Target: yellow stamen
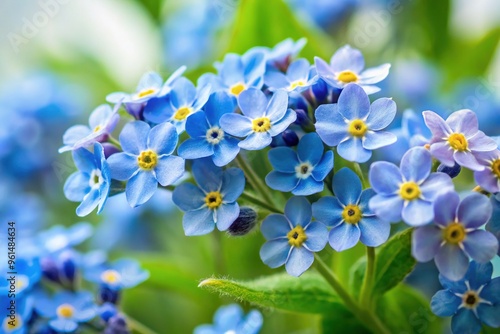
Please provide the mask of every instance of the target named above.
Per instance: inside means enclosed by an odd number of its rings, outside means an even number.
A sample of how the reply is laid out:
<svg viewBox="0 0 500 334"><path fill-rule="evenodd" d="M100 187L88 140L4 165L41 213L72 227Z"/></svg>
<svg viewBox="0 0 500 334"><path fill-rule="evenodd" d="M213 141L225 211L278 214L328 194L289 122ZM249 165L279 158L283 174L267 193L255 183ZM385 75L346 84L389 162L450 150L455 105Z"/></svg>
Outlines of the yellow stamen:
<svg viewBox="0 0 500 334"><path fill-rule="evenodd" d="M357 82L358 80L358 76L353 72L348 70L340 72L337 76L337 80L341 81L342 83L346 83Z"/></svg>
<svg viewBox="0 0 500 334"><path fill-rule="evenodd" d="M481 299L477 293L477 292L470 290L463 294L462 299L462 305L467 308L472 309L476 307L480 301Z"/></svg>
<svg viewBox="0 0 500 334"><path fill-rule="evenodd" d="M416 199L421 195L421 191L419 187L415 182L411 181L410 181L402 184L401 184L399 193L402 198L409 201Z"/></svg>
<svg viewBox="0 0 500 334"><path fill-rule="evenodd" d="M155 152L151 150L147 150L141 152L137 159L139 167L144 170L150 170L154 168L157 164L158 157L156 153L157 152Z"/></svg>
<svg viewBox="0 0 500 334"><path fill-rule="evenodd" d="M217 191L213 191L215 192L210 192L206 195L205 200L206 205L211 209L215 209L219 207L222 203L222 195Z"/></svg>
<svg viewBox="0 0 500 334"><path fill-rule="evenodd" d="M491 167L490 167L493 173L496 177L500 179L500 158L495 160L491 163Z"/></svg>
<svg viewBox="0 0 500 334"><path fill-rule="evenodd" d="M359 207L360 206L350 204L350 205L345 206L342 213L342 217L344 221L350 224L357 224L362 218L362 212Z"/></svg>
<svg viewBox="0 0 500 334"><path fill-rule="evenodd" d="M303 243L307 240L307 236L302 226L298 225L286 234L288 235L287 236L289 244L295 247L301 247Z"/></svg>
<svg viewBox="0 0 500 334"><path fill-rule="evenodd" d="M368 128L364 121L360 120L361 119L358 119L351 121L348 128L348 131L352 136L357 137L363 137L368 130Z"/></svg>
<svg viewBox="0 0 500 334"><path fill-rule="evenodd" d="M140 98L142 98L152 94L156 92L156 90L151 88L147 89L145 89L140 92L139 92L137 96Z"/></svg>
<svg viewBox="0 0 500 334"><path fill-rule="evenodd" d="M59 317L66 318L71 318L74 314L74 307L69 304L62 304L57 308L56 312Z"/></svg>
<svg viewBox="0 0 500 334"><path fill-rule="evenodd" d="M173 118L178 121L181 121L187 118L192 112L193 111L192 108L186 107L182 107L178 109L174 115Z"/></svg>
<svg viewBox="0 0 500 334"><path fill-rule="evenodd" d="M444 228L443 233L443 237L446 242L453 244L459 244L465 239L466 235L465 227L460 223L456 222L453 222Z"/></svg>
<svg viewBox="0 0 500 334"><path fill-rule="evenodd" d="M246 88L246 86L242 83L238 83L230 87L229 91L232 95L236 96L239 96L241 92L243 92Z"/></svg>
<svg viewBox="0 0 500 334"><path fill-rule="evenodd" d="M447 139L449 144L454 150L459 151L466 151L468 148L468 144L467 140L463 134L459 133L453 133Z"/></svg>
<svg viewBox="0 0 500 334"><path fill-rule="evenodd" d="M101 130L101 126L99 125L95 127L93 131L94 133L100 131Z"/></svg>
<svg viewBox="0 0 500 334"><path fill-rule="evenodd" d="M115 284L121 281L121 276L117 271L110 269L105 271L101 274L101 280L106 283L111 284Z"/></svg>
<svg viewBox="0 0 500 334"><path fill-rule="evenodd" d="M302 80L297 80L293 82L292 82L289 87L289 90L292 90L298 87L302 87L306 85L306 82Z"/></svg>
<svg viewBox="0 0 500 334"><path fill-rule="evenodd" d="M271 127L270 119L267 117L259 117L261 118L257 118L252 121L252 130L255 132L267 132Z"/></svg>

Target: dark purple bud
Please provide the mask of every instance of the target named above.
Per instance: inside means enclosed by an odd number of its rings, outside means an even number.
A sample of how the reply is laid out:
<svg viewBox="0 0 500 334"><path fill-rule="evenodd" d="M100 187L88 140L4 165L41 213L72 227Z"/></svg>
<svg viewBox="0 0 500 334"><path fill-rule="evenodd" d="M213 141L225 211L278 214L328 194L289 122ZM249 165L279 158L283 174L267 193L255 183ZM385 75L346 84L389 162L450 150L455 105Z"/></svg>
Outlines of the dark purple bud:
<svg viewBox="0 0 500 334"><path fill-rule="evenodd" d="M311 121L306 111L302 109L296 109L295 111L297 115L297 120L296 118L295 124L297 124L301 126L308 126L311 122Z"/></svg>
<svg viewBox="0 0 500 334"><path fill-rule="evenodd" d="M45 257L40 260L43 276L45 277L49 280L58 283L60 283L59 270L57 266L57 264L54 260L54 259L47 257Z"/></svg>
<svg viewBox="0 0 500 334"><path fill-rule="evenodd" d="M227 233L232 236L241 236L245 235L251 231L255 226L257 222L257 213L252 209L248 207L241 207L239 216L231 225L228 229Z"/></svg>
<svg viewBox="0 0 500 334"><path fill-rule="evenodd" d="M449 167L442 164L439 165L437 169L437 172L442 172L449 175L452 178L454 178L460 174L461 170L461 166L455 163L456 164L452 167Z"/></svg>
<svg viewBox="0 0 500 334"><path fill-rule="evenodd" d="M117 304L120 298L120 292L119 290L111 289L109 286L105 285L101 285L98 292L99 299L102 303L106 303Z"/></svg>
<svg viewBox="0 0 500 334"><path fill-rule="evenodd" d="M120 152L120 150L114 145L110 143L102 143L102 144L104 150L104 154L106 159L113 154L116 153Z"/></svg>
<svg viewBox="0 0 500 334"><path fill-rule="evenodd" d="M322 102L326 100L328 97L328 86L322 79L318 79L318 81L311 87L312 89L313 94L318 102Z"/></svg>
<svg viewBox="0 0 500 334"><path fill-rule="evenodd" d="M114 304L108 303L104 303L99 309L99 315L106 323L108 322L110 318L114 317L118 312Z"/></svg>
<svg viewBox="0 0 500 334"><path fill-rule="evenodd" d="M120 314L118 314L109 319L108 324L104 332L104 334L129 334L130 332L127 326L126 319Z"/></svg>
<svg viewBox="0 0 500 334"><path fill-rule="evenodd" d="M288 129L281 134L283 140L287 146L295 146L298 144L299 140L299 139L295 131Z"/></svg>
<svg viewBox="0 0 500 334"><path fill-rule="evenodd" d="M126 111L131 115L137 120L144 120L143 114L146 103L125 103L124 106Z"/></svg>
<svg viewBox="0 0 500 334"><path fill-rule="evenodd" d="M68 282L73 283L75 279L77 272L77 265L75 261L75 256L74 252L70 250L67 250L60 254L61 274Z"/></svg>
<svg viewBox="0 0 500 334"><path fill-rule="evenodd" d="M331 103L337 103L341 92L342 92L342 89L337 88L333 88L331 96Z"/></svg>

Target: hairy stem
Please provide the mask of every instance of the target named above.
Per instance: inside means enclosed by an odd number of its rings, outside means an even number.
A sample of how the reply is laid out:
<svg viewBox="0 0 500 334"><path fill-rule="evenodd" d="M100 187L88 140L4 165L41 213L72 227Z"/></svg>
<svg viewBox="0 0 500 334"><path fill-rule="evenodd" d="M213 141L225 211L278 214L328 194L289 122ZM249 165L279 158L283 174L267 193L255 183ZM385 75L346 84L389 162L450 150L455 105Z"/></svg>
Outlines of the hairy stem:
<svg viewBox="0 0 500 334"><path fill-rule="evenodd" d="M246 200L267 210L274 213L278 213L283 214L283 210L281 210L273 206L272 204L262 200L249 193L245 191L245 192L242 193L241 198Z"/></svg>
<svg viewBox="0 0 500 334"><path fill-rule="evenodd" d="M375 251L374 247L370 247L366 246L367 254L367 264L364 278L360 294L360 299L361 305L365 306L368 310L371 302L371 292L373 283L374 275Z"/></svg>

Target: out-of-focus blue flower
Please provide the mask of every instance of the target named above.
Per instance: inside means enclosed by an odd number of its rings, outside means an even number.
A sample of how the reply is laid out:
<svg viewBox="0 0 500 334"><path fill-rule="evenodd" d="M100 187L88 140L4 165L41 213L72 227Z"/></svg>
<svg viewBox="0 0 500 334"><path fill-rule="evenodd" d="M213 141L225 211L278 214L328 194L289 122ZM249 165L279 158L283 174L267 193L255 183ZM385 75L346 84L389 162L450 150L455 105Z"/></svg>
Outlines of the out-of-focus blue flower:
<svg viewBox="0 0 500 334"><path fill-rule="evenodd" d="M347 160L362 163L368 161L372 155L372 150L395 143L397 138L394 134L381 130L387 127L393 120L396 114L397 108L395 103L392 99L386 98L382 98L375 101L370 105L370 101L367 95L359 85L354 84L350 84L345 87L340 95L337 104L328 104L319 106L316 110L315 114L317 122L315 124L317 132L323 141L330 146L337 146L337 151L340 156Z"/></svg>
<svg viewBox="0 0 500 334"><path fill-rule="evenodd" d="M69 247L78 245L84 241L92 235L93 229L89 223L76 223L70 227L66 228L60 225L56 225L45 231L40 232L37 237L37 242L41 250L42 248L42 253L56 253Z"/></svg>
<svg viewBox="0 0 500 334"><path fill-rule="evenodd" d="M339 0L337 1L325 0L307 1L295 0L286 0L297 13L301 17L311 21L322 29L327 31L341 22L358 6L360 0Z"/></svg>
<svg viewBox="0 0 500 334"><path fill-rule="evenodd" d="M118 313L109 319L107 323L106 329L104 330L103 334L130 334L131 332L127 325L127 321L125 316L122 314Z"/></svg>
<svg viewBox="0 0 500 334"><path fill-rule="evenodd" d="M486 230L490 231L493 235L494 234L499 242L500 244L500 194L495 195L497 196L491 196L490 200L492 205L492 214L491 218L486 226ZM500 257L500 246L497 253Z"/></svg>
<svg viewBox="0 0 500 334"><path fill-rule="evenodd" d="M333 180L333 191L336 197L328 196L324 197L312 205L313 215L318 221L323 223L327 226L334 227L330 230L329 239L329 243L336 251L340 251L354 247L360 241L367 246L374 247L380 246L388 239L390 231L390 223L379 219L369 207L368 202L376 194L371 188L362 190L362 185L360 179L354 172L347 168L343 168L335 174Z"/></svg>
<svg viewBox="0 0 500 334"><path fill-rule="evenodd" d="M178 136L174 126L169 123L162 123L152 128L146 123L141 121L135 121L125 125L119 137L120 142L124 152L114 154L108 158L108 162L111 169L111 178L123 181L129 180L126 187L126 194L127 200L132 207L139 206L149 200L156 190L159 182L162 186L170 185L180 178L184 173L184 159L171 155L175 149L178 141Z"/></svg>
<svg viewBox="0 0 500 334"><path fill-rule="evenodd" d="M2 315L4 315L0 321L1 325L0 333L11 334L23 334L28 333L29 328L28 323L32 315L33 305L33 299L29 297L24 297L20 298L19 296L13 299L6 294L0 294L0 307L2 311ZM11 300L15 300L15 305L11 304Z"/></svg>
<svg viewBox="0 0 500 334"><path fill-rule="evenodd" d="M87 215L98 206L98 213L101 212L108 197L111 181L110 169L104 155L103 147L98 143L94 143L94 153L92 153L83 147L73 151L73 159L79 171L70 175L66 181L64 187L64 192L67 199L81 203L76 210L77 215L81 217Z"/></svg>
<svg viewBox="0 0 500 334"><path fill-rule="evenodd" d="M420 227L413 232L412 255L420 262L427 262L434 258L437 267L442 275L448 279L456 281L462 279L466 273L470 257L476 261L482 263L490 261L498 251L498 240L490 233L479 228L487 223L493 213L491 204L486 196L478 193L474 193L468 196L461 201L459 195L455 191L440 194L434 201L434 224Z"/></svg>
<svg viewBox="0 0 500 334"><path fill-rule="evenodd" d="M319 222L311 222L312 216L312 212L311 205L305 197L292 197L287 202L285 206L285 214L272 214L266 217L261 226L261 231L267 241L260 250L260 257L265 264L272 268L276 268L285 264L286 271L293 276L299 276L303 273L311 266L314 261L314 256L313 252L321 251L325 246L328 240L328 231L325 225Z"/></svg>
<svg viewBox="0 0 500 334"><path fill-rule="evenodd" d="M59 153L80 148L87 148L91 146L96 142L106 141L109 135L114 129L118 123L120 118L117 112L120 107L120 103L117 103L113 109L108 104L103 104L95 109L90 116L89 121L89 126L83 125L77 125L73 126L66 131L63 137L64 146L59 149Z"/></svg>
<svg viewBox="0 0 500 334"><path fill-rule="evenodd" d="M239 140L228 135L224 131L220 126L219 121L222 115L233 113L235 106L233 99L226 92L216 92L211 95L202 112L193 115L186 121L186 131L192 137L181 144L178 149L179 155L185 159L196 159L206 157L211 157L215 165L221 167L226 165L236 157L240 150L238 144Z"/></svg>
<svg viewBox="0 0 500 334"><path fill-rule="evenodd" d="M5 179L1 179L1 186L7 186L4 192L0 189L0 198L2 198L0 205L0 221L8 222L11 221L15 222L17 230L17 238L22 239L24 246L17 251L22 253L29 250L30 242L25 242L25 239L34 237L39 230L46 224L46 204L42 201L41 197L34 193L23 192ZM2 240L7 240L8 229L0 229L0 238L5 238Z"/></svg>
<svg viewBox="0 0 500 334"><path fill-rule="evenodd" d="M94 262L91 257L87 255L83 256L72 248L67 248L63 250L55 253L45 254L40 260L43 276L47 279L62 286L70 289L75 288L76 279L81 269L91 265Z"/></svg>
<svg viewBox="0 0 500 334"><path fill-rule="evenodd" d="M203 74L198 81L198 86L202 87L208 84L212 87L212 92L224 91L237 98L241 93L250 88L254 88L259 89L263 86L266 61L265 53L257 49L251 49L241 56L231 53L227 53L222 63L216 63L215 66L218 71L218 75L211 73Z"/></svg>
<svg viewBox="0 0 500 334"><path fill-rule="evenodd" d="M251 310L246 316L242 308L237 304L231 304L219 308L214 315L213 324L206 324L197 326L194 331L194 334L224 334L228 333L241 334L258 334L263 324L263 318L261 313L257 310Z"/></svg>
<svg viewBox="0 0 500 334"><path fill-rule="evenodd" d="M118 312L118 311L115 305L111 303L104 303L99 307L98 312L99 316L107 323L108 322L110 318L114 317Z"/></svg>
<svg viewBox="0 0 500 334"><path fill-rule="evenodd" d="M297 56L303 48L307 42L307 38L301 38L295 42L292 38L288 38L277 44L272 48L268 48L262 47L261 49L265 51L266 55L267 71L277 70L285 73L293 58Z"/></svg>
<svg viewBox="0 0 500 334"><path fill-rule="evenodd" d="M500 151L497 149L490 152L481 152L476 155L478 162L484 166L484 170L474 172L474 178L478 185L489 192L494 193L500 192Z"/></svg>
<svg viewBox="0 0 500 334"><path fill-rule="evenodd" d="M141 283L149 278L149 272L141 268L140 264L136 261L131 259L120 259L108 265L102 265L87 269L85 273L85 278L92 282L104 285L114 290L120 290L134 287Z"/></svg>
<svg viewBox="0 0 500 334"><path fill-rule="evenodd" d="M269 103L264 93L257 89L251 88L240 94L238 99L238 103L243 115L232 113L223 115L220 120L220 125L225 132L238 137L247 137L238 144L241 148L248 150L259 150L267 146L271 143L273 137L281 133L292 123L296 120L296 113L292 109L288 109L288 94L283 90L278 90L271 98Z"/></svg>
<svg viewBox="0 0 500 334"><path fill-rule="evenodd" d="M315 56L315 63L317 72L320 78L324 80L329 85L335 88L344 88L350 83L356 83L362 87L366 94L372 94L381 91L379 87L373 85L385 79L389 73L390 64L384 64L377 67L367 69L363 71L365 65L362 53L358 50L346 45L338 50L332 57L330 61L330 65L320 58Z"/></svg>
<svg viewBox="0 0 500 334"><path fill-rule="evenodd" d="M419 147L414 147L405 154L401 161L400 168L391 163L383 161L374 162L370 168L369 179L373 189L377 194L369 201L369 206L381 220L392 222L398 222L402 220L410 226L420 226L431 222L434 217L433 202L440 193L453 190L453 182L447 174L441 173L431 173L432 163L432 156L426 149Z"/></svg>
<svg viewBox="0 0 500 334"><path fill-rule="evenodd" d="M19 298L32 289L40 280L42 273L39 258L30 258L18 257L15 261L15 293L18 299ZM13 271L7 265L2 263L0 267L2 274L2 278L0 282L0 295L7 295L10 288L11 283L10 279L11 275L7 273Z"/></svg>
<svg viewBox="0 0 500 334"><path fill-rule="evenodd" d="M479 263L472 261L469 266L465 277L459 281L450 280L441 275L439 277L441 284L446 289L438 291L432 298L431 305L432 312L441 317L452 317L451 326L452 332L455 334L467 333L474 334L480 333L482 328L482 324L496 328L500 327L500 282L500 277L491 279L493 268L491 263Z"/></svg>
<svg viewBox="0 0 500 334"><path fill-rule="evenodd" d="M230 168L224 171L212 164L211 160L203 159L194 162L192 168L192 174L198 186L188 183L184 183L176 187L173 193L173 202L184 212L183 221L184 232L188 236L201 235L209 233L214 230L215 226L221 231L227 230L230 226L238 217L240 210L238 203L236 201L243 191L245 186L245 178L243 172L237 168Z"/></svg>
<svg viewBox="0 0 500 334"><path fill-rule="evenodd" d="M448 117L445 122L439 115L431 111L423 111L424 121L433 134L430 143L430 151L432 155L445 165L452 167L455 162L474 171L480 171L484 170L484 166L479 163L476 156L480 152L488 152L497 149L497 145L494 140L486 136L483 132L478 130L478 122L476 114L472 111L467 109L463 109L455 112Z"/></svg>
<svg viewBox="0 0 500 334"><path fill-rule="evenodd" d="M292 149L288 147L279 147L271 149L268 154L269 160L274 170L267 175L265 179L267 185L273 189L285 192L291 191L294 195L305 196L323 191L324 185L323 181L333 167L334 161L333 151L328 151L323 154L323 144L317 133L309 133L300 140L296 152Z"/></svg>
<svg viewBox="0 0 500 334"><path fill-rule="evenodd" d="M92 294L88 292L82 291L74 293L62 291L51 297L41 295L36 297L35 304L35 308L38 314L45 318L48 318L50 327L59 332L67 333L74 332L78 327L79 323L83 323L89 321L96 315L97 307L93 301Z"/></svg>
<svg viewBox="0 0 500 334"><path fill-rule="evenodd" d="M287 69L286 74L278 71L270 71L266 72L264 79L265 84L272 90L284 89L290 92L294 92L299 93L307 89L316 82L318 77L315 69L310 66L309 62L305 59L298 59L291 63Z"/></svg>
<svg viewBox="0 0 500 334"><path fill-rule="evenodd" d="M167 96L150 101L144 109L144 116L146 120L156 123L168 121L174 125L179 134L184 131L186 120L192 115L200 110L205 104L209 98L211 87L207 86L196 88L191 81L181 76L173 83L171 92Z"/></svg>

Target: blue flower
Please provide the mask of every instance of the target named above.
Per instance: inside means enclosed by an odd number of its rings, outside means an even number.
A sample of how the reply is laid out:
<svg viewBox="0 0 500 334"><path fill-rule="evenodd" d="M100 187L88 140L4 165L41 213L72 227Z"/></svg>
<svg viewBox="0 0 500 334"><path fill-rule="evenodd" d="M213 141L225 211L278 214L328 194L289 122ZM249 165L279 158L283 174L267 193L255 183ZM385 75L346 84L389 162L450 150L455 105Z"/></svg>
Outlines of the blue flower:
<svg viewBox="0 0 500 334"><path fill-rule="evenodd" d="M239 140L228 135L224 131L220 126L219 119L225 114L229 114L233 112L235 106L232 98L225 92L212 93L202 112L193 115L186 121L186 131L191 137L180 145L178 151L179 155L185 159L196 159L206 157L211 157L215 165L221 167L226 165L236 157L240 150L238 144Z"/></svg>
<svg viewBox="0 0 500 334"><path fill-rule="evenodd" d="M328 196L324 197L312 205L313 215L318 221L323 223L327 226L334 227L330 230L329 239L330 246L337 251L345 250L354 247L360 241L367 246L374 247L380 246L388 239L390 231L390 223L382 220L378 218L368 205L369 200L376 194L371 188L362 190L362 185L360 179L354 172L347 168L343 168L335 174L333 180L333 191L336 197Z"/></svg>
<svg viewBox="0 0 500 334"><path fill-rule="evenodd" d="M490 262L481 264L472 260L464 278L459 281L452 281L440 275L439 278L442 285L445 289L439 291L432 297L431 306L432 312L441 317L452 317L451 326L452 332L455 334L465 333L476 334L481 332L482 324L496 328L500 327L500 277L491 279L493 267Z"/></svg>
<svg viewBox="0 0 500 334"><path fill-rule="evenodd" d="M211 88L207 85L196 89L192 82L182 76L173 83L172 89L169 94L162 98L159 98L149 102L144 109L144 116L146 120L156 123L168 121L174 125L179 134L184 131L185 124L187 119L202 108L208 100Z"/></svg>
<svg viewBox="0 0 500 334"><path fill-rule="evenodd" d="M395 103L392 99L386 98L382 98L375 101L370 105L370 101L367 95L360 86L354 84L350 84L345 87L340 95L337 104L328 104L319 106L316 110L315 114L317 122L315 124L317 132L323 141L330 146L338 146L337 151L340 156L347 160L362 163L370 159L373 150L389 145L396 142L397 138L394 134L384 131L380 131L388 126L393 120L396 114L397 108Z"/></svg>
<svg viewBox="0 0 500 334"><path fill-rule="evenodd" d="M486 226L486 230L490 231L493 235L495 235L500 245L500 194L498 194L494 196L491 196L490 200L492 205L492 214L491 218ZM500 246L497 253L500 257Z"/></svg>
<svg viewBox="0 0 500 334"><path fill-rule="evenodd" d="M87 269L85 276L86 279L92 282L104 285L114 290L120 290L134 287L143 282L149 278L149 272L141 268L139 263L137 261L130 259L121 259L114 262L110 265L100 265Z"/></svg>
<svg viewBox="0 0 500 334"><path fill-rule="evenodd" d="M238 217L240 210L238 203L236 201L243 191L245 186L245 178L243 172L237 168L230 168L224 171L212 164L210 160L199 160L194 162L192 168L192 174L198 186L188 183L182 184L176 187L173 193L173 201L185 213L183 217L183 225L186 236L202 235L209 233L214 230L215 226L221 231L227 230L230 226Z"/></svg>
<svg viewBox="0 0 500 334"><path fill-rule="evenodd" d="M56 225L45 231L40 232L38 235L37 241L44 253L55 253L70 247L80 244L91 236L93 231L92 225L88 223L79 223L67 228L60 225Z"/></svg>
<svg viewBox="0 0 500 334"><path fill-rule="evenodd" d="M285 72L289 65L291 61L303 48L307 42L307 38L302 38L294 42L290 37L277 44L271 49L267 48L261 48L265 50L266 54L267 71L273 70L277 70Z"/></svg>
<svg viewBox="0 0 500 334"><path fill-rule="evenodd" d="M40 264L39 258L18 257L15 261L15 267L16 271L15 284L16 289L15 293L17 298L19 298L32 289L40 280L42 272ZM10 288L10 274L7 273L13 270L8 270L8 266L1 266L2 272L2 278L0 282L0 295L7 295Z"/></svg>
<svg viewBox="0 0 500 334"><path fill-rule="evenodd" d="M318 76L315 69L310 66L309 62L305 59L298 59L290 64L285 74L278 71L270 71L266 72L264 79L266 85L272 90L284 89L290 92L300 93L306 90L317 81Z"/></svg>
<svg viewBox="0 0 500 334"><path fill-rule="evenodd" d="M156 190L159 182L162 186L170 185L180 178L184 173L184 159L171 155L176 147L178 139L177 133L173 125L169 123L162 123L152 128L147 123L140 121L135 121L125 125L119 137L120 142L124 152L113 154L108 158L108 162L111 169L111 178L123 181L129 180L126 187L126 194L127 200L132 207L136 207L144 203L149 200Z"/></svg>
<svg viewBox="0 0 500 334"><path fill-rule="evenodd" d="M369 206L380 219L391 222L398 222L402 220L410 226L420 226L431 222L434 217L433 202L440 193L453 190L453 184L451 178L445 173L431 173L432 163L431 154L425 149L418 146L409 150L403 157L399 168L392 163L381 161L374 162L370 167L369 176L370 184L377 194L369 201Z"/></svg>
<svg viewBox="0 0 500 334"><path fill-rule="evenodd" d="M78 328L78 324L86 322L92 319L96 315L97 307L94 303L91 293L82 291L74 293L63 291L57 293L51 298L44 296L39 296L35 301L35 308L38 314L45 318L48 318L50 327L56 331L66 333L73 332Z"/></svg>
<svg viewBox="0 0 500 334"><path fill-rule="evenodd" d="M64 194L69 201L81 202L76 211L77 215L81 217L87 215L98 206L98 213L101 212L108 197L111 183L111 177L110 168L105 158L103 147L98 143L94 143L94 153L89 152L86 148L80 148L73 151L73 159L79 171L70 175L66 181L64 187Z"/></svg>
<svg viewBox="0 0 500 334"><path fill-rule="evenodd" d="M310 133L302 137L297 148L297 152L288 147L279 147L271 149L268 154L271 164L275 170L271 172L267 175L265 180L268 186L273 189L285 192L291 191L294 195L306 196L323 191L324 185L323 181L333 167L334 161L333 151L328 151L323 155L323 144L317 133Z"/></svg>
<svg viewBox="0 0 500 334"><path fill-rule="evenodd" d="M214 323L213 325L206 324L198 326L194 329L194 334L224 334L228 333L239 334L258 334L263 324L263 318L261 313L256 310L251 310L246 316L240 306L236 304L231 304L219 308L215 314L213 319Z"/></svg>
<svg viewBox="0 0 500 334"><path fill-rule="evenodd" d="M346 45L338 50L332 57L330 61L330 65L320 58L315 56L315 63L317 72L320 78L324 80L329 85L335 88L344 88L350 83L357 83L362 87L366 94L372 94L381 91L379 87L372 85L381 81L387 77L390 68L390 64L384 64L377 67L367 69L363 71L365 65L362 53L358 50Z"/></svg>
<svg viewBox="0 0 500 334"><path fill-rule="evenodd" d="M11 334L24 334L29 332L29 328L28 324L31 318L33 309L33 299L30 297L20 297L16 295L15 299L10 298L7 294L0 296L0 307L3 315L0 321L1 327L0 333ZM10 301L15 300L15 304L13 307Z"/></svg>
<svg viewBox="0 0 500 334"><path fill-rule="evenodd" d="M496 193L500 192L500 150L497 149L489 152L481 152L476 155L478 162L485 167L482 171L474 171L474 178L476 182L479 186L487 191L492 193Z"/></svg>
<svg viewBox="0 0 500 334"><path fill-rule="evenodd" d="M66 131L63 137L64 146L59 149L59 153L84 147L85 148L92 146L96 142L102 142L107 140L108 136L114 129L118 123L120 118L117 112L120 107L120 103L117 103L113 109L108 105L105 104L98 107L91 113L89 120L89 126L83 125L77 125L73 126Z"/></svg>
<svg viewBox="0 0 500 334"><path fill-rule="evenodd" d="M269 103L264 93L257 89L251 88L240 94L238 99L238 103L243 115L232 113L223 115L220 120L220 125L225 132L238 137L247 137L238 144L241 148L248 150L259 150L267 146L271 143L273 137L281 133L292 123L296 120L296 113L292 109L288 109L288 94L283 90L278 90L271 98Z"/></svg>
<svg viewBox="0 0 500 334"><path fill-rule="evenodd" d="M291 275L295 276L299 276L303 273L311 266L314 261L314 256L313 252L321 251L326 245L328 238L328 232L325 225L319 222L311 222L312 216L312 212L311 205L305 197L292 197L287 202L285 206L285 214L272 214L266 217L261 226L261 231L267 241L260 250L260 257L265 264L272 268L276 268L285 264L286 271Z"/></svg>
<svg viewBox="0 0 500 334"><path fill-rule="evenodd" d="M442 275L450 280L460 280L465 276L469 262L469 257L480 263L488 262L495 256L499 248L498 241L492 234L479 228L487 223L492 214L492 205L486 196L478 193L474 193L461 200L458 194L452 191L439 195L434 202L434 224L423 226L416 229L413 234L412 251L413 256L420 262L427 262L434 258L437 267Z"/></svg>

